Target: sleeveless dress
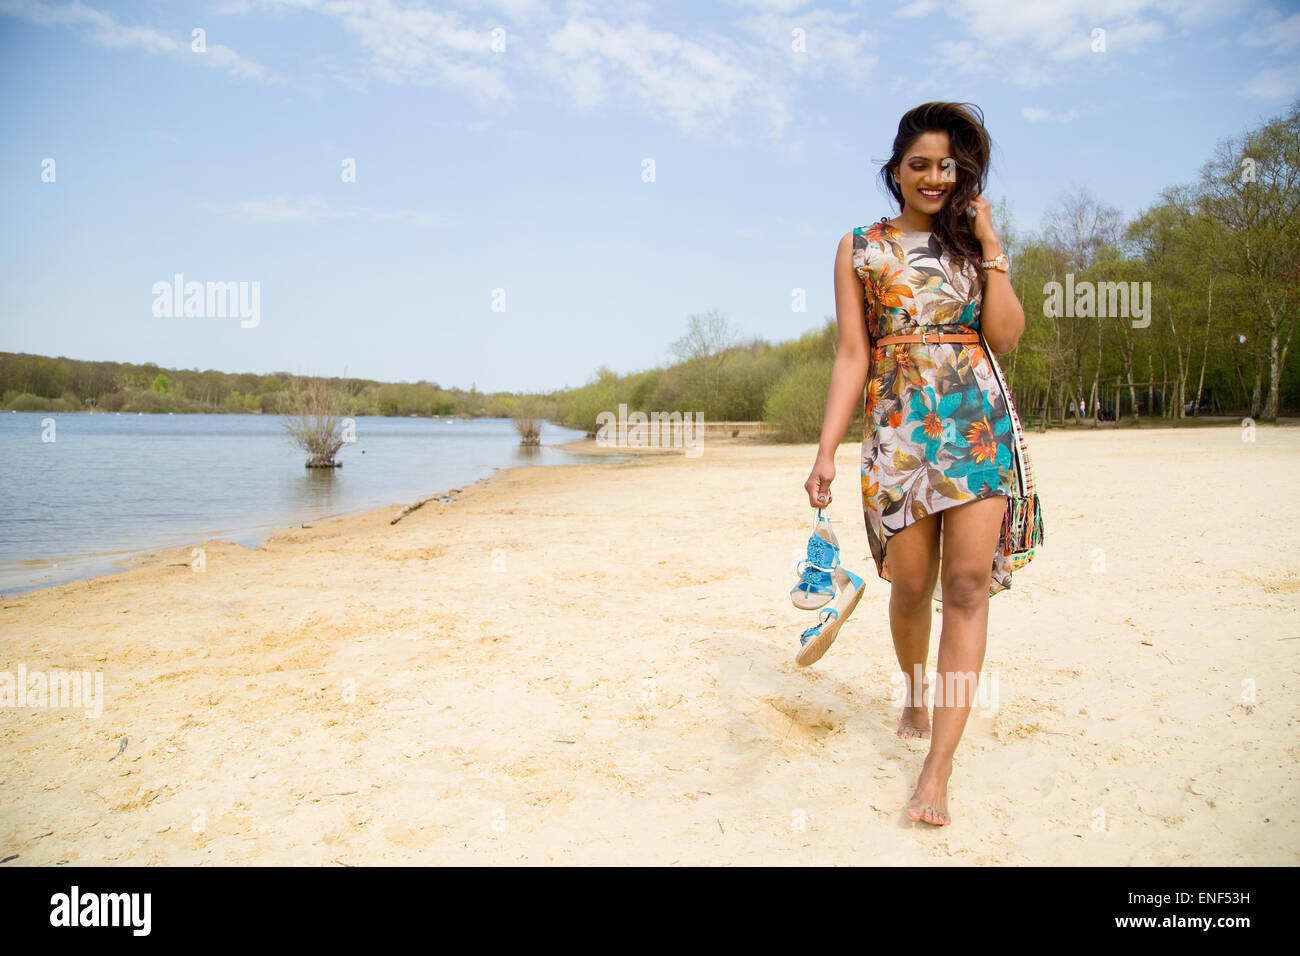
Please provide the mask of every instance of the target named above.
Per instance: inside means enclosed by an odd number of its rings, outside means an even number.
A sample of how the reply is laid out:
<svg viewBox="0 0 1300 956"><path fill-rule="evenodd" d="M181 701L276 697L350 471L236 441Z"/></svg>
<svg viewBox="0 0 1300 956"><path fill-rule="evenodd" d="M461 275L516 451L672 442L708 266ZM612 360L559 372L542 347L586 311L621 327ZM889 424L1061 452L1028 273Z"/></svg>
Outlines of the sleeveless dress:
<svg viewBox="0 0 1300 956"><path fill-rule="evenodd" d="M864 284L866 317L871 343L871 363L865 391L861 478L865 525L879 578L891 580L886 550L890 537L922 518L975 499L1016 495L1014 454L1018 437L990 359L980 343L875 343L882 336L920 332L978 332L983 289L977 265L969 262L959 272L931 232L904 232L884 219L853 231L853 266ZM1011 571L1025 562L1015 562L1000 543L992 557L989 596L1011 587ZM937 581L932 598L942 604L941 581Z"/></svg>

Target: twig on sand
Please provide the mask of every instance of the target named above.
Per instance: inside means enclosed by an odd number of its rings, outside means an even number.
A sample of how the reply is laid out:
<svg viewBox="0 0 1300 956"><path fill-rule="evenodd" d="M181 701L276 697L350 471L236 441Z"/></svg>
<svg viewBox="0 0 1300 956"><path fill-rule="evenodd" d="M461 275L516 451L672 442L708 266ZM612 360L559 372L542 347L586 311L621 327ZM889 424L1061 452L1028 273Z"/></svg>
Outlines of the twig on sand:
<svg viewBox="0 0 1300 956"><path fill-rule="evenodd" d="M119 749L112 757L108 758L108 762L110 762L123 753L128 745L128 736L123 736L120 742Z"/></svg>
<svg viewBox="0 0 1300 956"><path fill-rule="evenodd" d="M418 509L426 503L430 501L437 500L448 502L452 501L454 495L460 493L461 489L457 488L453 488L448 490L445 494L437 495L433 495L420 500L406 507L390 520L390 525L395 524L405 516Z"/></svg>
<svg viewBox="0 0 1300 956"><path fill-rule="evenodd" d="M413 505L408 505L396 513L389 524L395 524L420 507L431 501L451 501L451 496L460 490L459 488L453 488L445 494L432 494L427 498L422 498Z"/></svg>
<svg viewBox="0 0 1300 956"><path fill-rule="evenodd" d="M406 507L390 520L390 525L395 524L404 517L418 509L423 505L437 496L432 496L420 500Z"/></svg>

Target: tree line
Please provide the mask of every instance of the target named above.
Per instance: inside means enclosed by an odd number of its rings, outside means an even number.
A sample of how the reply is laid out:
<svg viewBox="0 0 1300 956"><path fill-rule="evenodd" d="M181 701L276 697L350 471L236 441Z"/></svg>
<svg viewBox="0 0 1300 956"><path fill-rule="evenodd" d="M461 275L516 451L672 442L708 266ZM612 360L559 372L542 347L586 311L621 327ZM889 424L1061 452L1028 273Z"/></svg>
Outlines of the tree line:
<svg viewBox="0 0 1300 956"><path fill-rule="evenodd" d="M163 368L151 363L140 364L90 361L0 351L0 408L18 411L62 411L291 414L296 409L295 398L313 379L284 372L266 374L230 373L213 370ZM499 396L489 396L472 389L443 388L435 383L385 383L361 378L326 378L324 382L346 415L429 416L507 414Z"/></svg>

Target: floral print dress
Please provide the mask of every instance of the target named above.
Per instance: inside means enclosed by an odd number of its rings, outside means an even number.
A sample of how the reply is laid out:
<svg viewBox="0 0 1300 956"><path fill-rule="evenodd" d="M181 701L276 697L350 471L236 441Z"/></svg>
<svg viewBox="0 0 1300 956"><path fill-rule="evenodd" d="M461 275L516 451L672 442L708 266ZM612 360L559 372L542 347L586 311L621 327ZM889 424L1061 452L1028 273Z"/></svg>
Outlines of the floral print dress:
<svg viewBox="0 0 1300 956"><path fill-rule="evenodd" d="M879 578L891 580L886 548L890 537L921 518L976 499L1015 495L1014 450L1017 439L1005 399L988 357L980 343L875 343L883 336L921 332L967 333L979 330L982 286L977 264L968 263L958 272L932 233L903 231L884 220L853 231L853 264L865 288L866 319L871 340L871 365L865 394L861 476L866 531ZM992 557L990 596L1010 587L1013 564L999 546ZM933 600L942 602L941 585L937 581Z"/></svg>

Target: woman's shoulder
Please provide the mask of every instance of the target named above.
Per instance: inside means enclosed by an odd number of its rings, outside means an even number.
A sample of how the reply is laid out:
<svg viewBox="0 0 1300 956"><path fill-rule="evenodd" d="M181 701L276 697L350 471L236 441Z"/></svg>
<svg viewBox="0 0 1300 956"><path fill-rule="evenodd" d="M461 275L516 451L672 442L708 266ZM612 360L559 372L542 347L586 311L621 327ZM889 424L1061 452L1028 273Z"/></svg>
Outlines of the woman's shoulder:
<svg viewBox="0 0 1300 956"><path fill-rule="evenodd" d="M897 227L889 223L887 216L868 225L856 227L853 231L853 241L854 263L860 275L865 277L868 272L879 271L887 263L903 257L901 243L902 231Z"/></svg>
<svg viewBox="0 0 1300 956"><path fill-rule="evenodd" d="M902 234L901 230L889 222L887 216L868 225L856 227L853 231L854 236L862 239L864 244L896 241Z"/></svg>

